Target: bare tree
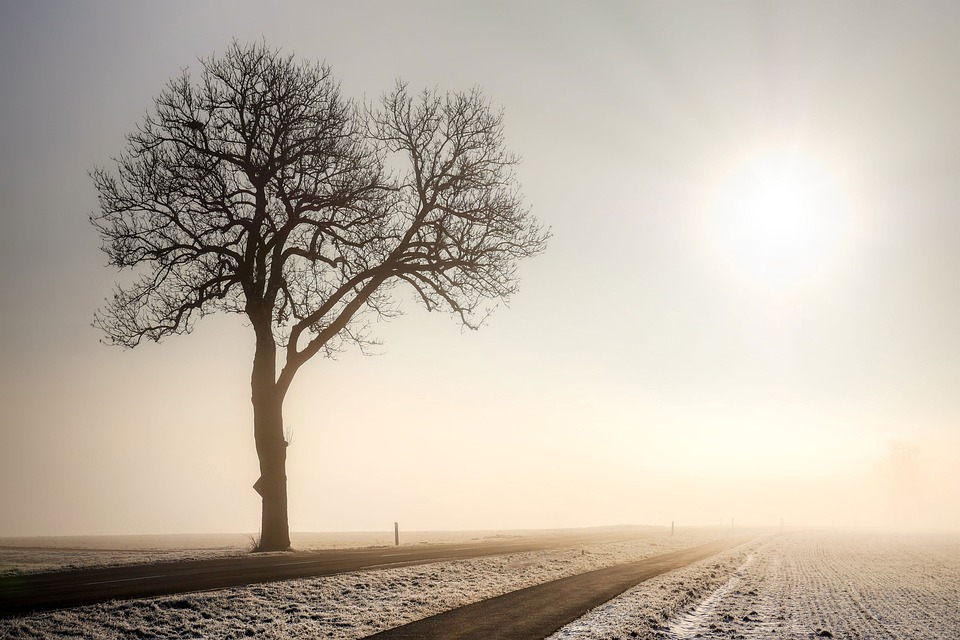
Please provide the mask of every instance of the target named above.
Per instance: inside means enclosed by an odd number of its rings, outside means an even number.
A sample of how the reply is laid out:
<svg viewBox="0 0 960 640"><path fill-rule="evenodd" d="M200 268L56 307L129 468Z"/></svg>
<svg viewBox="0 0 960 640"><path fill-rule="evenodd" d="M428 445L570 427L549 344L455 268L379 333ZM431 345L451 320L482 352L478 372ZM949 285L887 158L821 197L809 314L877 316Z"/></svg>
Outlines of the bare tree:
<svg viewBox="0 0 960 640"><path fill-rule="evenodd" d="M512 169L519 160L504 150L502 118L477 91L441 95L431 91L412 97L401 83L378 104L359 107L342 97L326 66L298 62L262 44L247 46L234 43L221 58L202 60L202 75L196 84L186 72L161 91L153 110L130 136L114 170L96 169L92 174L101 210L91 216L112 266L134 269L138 277L118 289L94 318L107 343L132 348L144 341L189 332L197 318L214 311L245 314L256 337L251 381L255 440L262 474L255 487L263 498L261 549L288 549L286 455L282 411L284 398L299 368L318 352L328 357L352 342L363 349L372 342L370 320L398 314L390 292L395 285L408 285L428 310L446 309L471 329L483 323L487 302L508 298L517 288L516 262L543 251L548 236L524 207Z"/></svg>

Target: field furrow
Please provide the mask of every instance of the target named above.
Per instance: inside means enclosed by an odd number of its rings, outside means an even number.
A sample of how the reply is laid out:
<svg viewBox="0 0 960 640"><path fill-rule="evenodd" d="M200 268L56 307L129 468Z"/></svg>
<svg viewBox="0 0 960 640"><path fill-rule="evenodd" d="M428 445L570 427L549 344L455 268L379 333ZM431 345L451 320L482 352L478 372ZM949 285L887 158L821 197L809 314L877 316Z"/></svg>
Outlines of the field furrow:
<svg viewBox="0 0 960 640"><path fill-rule="evenodd" d="M692 638L727 638L741 640L841 638L860 640L952 640L960 637L960 547L955 537L914 537L849 534L805 533L771 537L751 547L723 555L719 582L707 580L703 564L663 577L661 582L641 585L555 634L554 639L595 638L639 638L681 640ZM692 584L711 587L696 598L680 600L680 609L672 610L659 591L672 584Z"/></svg>

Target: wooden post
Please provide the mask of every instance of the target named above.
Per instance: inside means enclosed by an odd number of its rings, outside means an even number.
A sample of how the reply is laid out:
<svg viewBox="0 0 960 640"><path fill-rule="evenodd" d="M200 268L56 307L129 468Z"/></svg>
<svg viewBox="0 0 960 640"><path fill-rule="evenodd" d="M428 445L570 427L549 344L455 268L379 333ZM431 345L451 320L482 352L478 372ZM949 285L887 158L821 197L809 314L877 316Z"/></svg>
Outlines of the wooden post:
<svg viewBox="0 0 960 640"><path fill-rule="evenodd" d="M395 528L395 545L399 547L399 527L398 522L394 522Z"/></svg>
<svg viewBox="0 0 960 640"><path fill-rule="evenodd" d="M675 535L674 534L674 529L675 523L673 520L671 523L671 536Z"/></svg>

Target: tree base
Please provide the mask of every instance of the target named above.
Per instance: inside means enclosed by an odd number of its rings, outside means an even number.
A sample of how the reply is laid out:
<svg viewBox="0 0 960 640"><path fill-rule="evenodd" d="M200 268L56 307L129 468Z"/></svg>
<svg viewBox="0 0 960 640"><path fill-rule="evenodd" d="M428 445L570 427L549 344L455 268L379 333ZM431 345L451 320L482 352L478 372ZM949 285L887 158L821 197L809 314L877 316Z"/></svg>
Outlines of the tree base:
<svg viewBox="0 0 960 640"><path fill-rule="evenodd" d="M261 535L251 536L251 543L250 552L254 553L284 551L292 551L292 548L288 539L285 543L281 540L273 541L265 541Z"/></svg>

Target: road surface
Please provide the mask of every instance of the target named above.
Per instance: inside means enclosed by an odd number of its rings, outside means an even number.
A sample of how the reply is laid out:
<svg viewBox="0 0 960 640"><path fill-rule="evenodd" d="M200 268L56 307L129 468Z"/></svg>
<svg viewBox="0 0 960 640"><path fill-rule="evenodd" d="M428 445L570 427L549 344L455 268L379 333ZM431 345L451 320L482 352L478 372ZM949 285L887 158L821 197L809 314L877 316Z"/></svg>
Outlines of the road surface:
<svg viewBox="0 0 960 640"><path fill-rule="evenodd" d="M711 556L747 541L751 538L733 538L714 542L634 562L588 572L552 581L465 606L369 636L367 640L540 640L581 617L588 611L647 579Z"/></svg>
<svg viewBox="0 0 960 640"><path fill-rule="evenodd" d="M128 599L225 588L279 580L323 576L347 572L422 564L495 555L651 537L649 532L606 531L582 534L566 534L494 539L461 544L441 544L260 554L216 559L84 569L0 577L0 619L40 611L94 604L115 599Z"/></svg>

